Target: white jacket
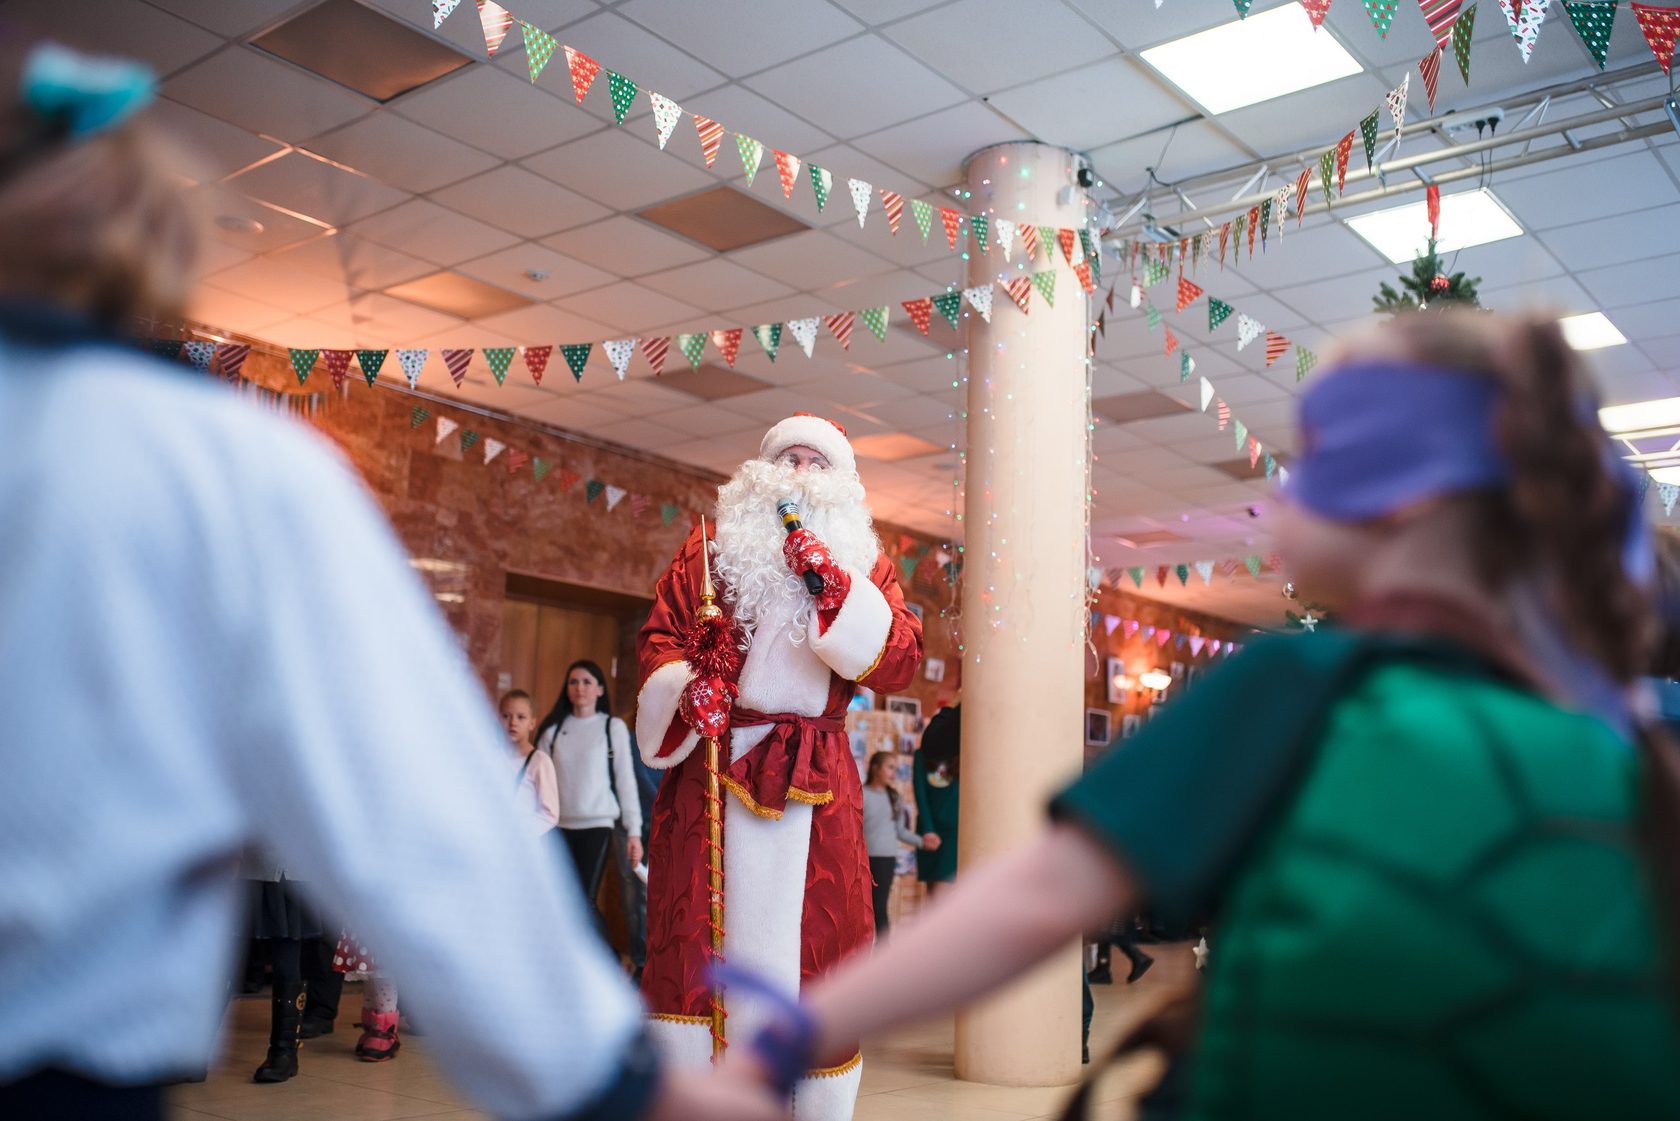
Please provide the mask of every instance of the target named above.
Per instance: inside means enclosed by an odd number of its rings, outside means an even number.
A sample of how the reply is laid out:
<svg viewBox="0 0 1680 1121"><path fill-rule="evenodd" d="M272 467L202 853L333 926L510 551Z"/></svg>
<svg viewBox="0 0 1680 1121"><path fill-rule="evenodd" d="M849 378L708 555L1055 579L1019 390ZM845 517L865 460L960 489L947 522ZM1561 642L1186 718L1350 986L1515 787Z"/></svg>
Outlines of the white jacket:
<svg viewBox="0 0 1680 1121"><path fill-rule="evenodd" d="M630 836L641 836L641 811L628 728L623 720L599 712L583 719L571 714L556 728L545 729L536 745L554 764L559 790L558 826L565 829L608 828L621 821ZM608 736L611 740L611 773L609 782Z"/></svg>

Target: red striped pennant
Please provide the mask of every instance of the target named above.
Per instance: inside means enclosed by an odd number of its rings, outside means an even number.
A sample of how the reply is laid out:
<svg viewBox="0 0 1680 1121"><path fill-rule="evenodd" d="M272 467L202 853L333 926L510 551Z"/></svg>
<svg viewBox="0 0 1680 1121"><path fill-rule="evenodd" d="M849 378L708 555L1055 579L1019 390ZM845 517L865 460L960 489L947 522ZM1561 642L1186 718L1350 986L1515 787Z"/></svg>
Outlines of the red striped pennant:
<svg viewBox="0 0 1680 1121"><path fill-rule="evenodd" d="M1073 252L1076 239L1076 232L1070 228L1060 228L1057 234L1058 242L1069 265L1073 265Z"/></svg>
<svg viewBox="0 0 1680 1121"><path fill-rule="evenodd" d="M1255 437L1251 435L1248 440L1248 447L1251 469L1256 468L1261 452L1261 444Z"/></svg>
<svg viewBox="0 0 1680 1121"><path fill-rule="evenodd" d="M248 344L234 343L223 343L218 345L217 352L222 376L229 381L235 381L239 376L243 365L249 356L251 348Z"/></svg>
<svg viewBox="0 0 1680 1121"><path fill-rule="evenodd" d="M535 384L541 384L543 374L553 350L553 345L545 345L533 347L524 347L523 352L524 360Z"/></svg>
<svg viewBox="0 0 1680 1121"><path fill-rule="evenodd" d="M325 365L335 388L341 388L346 380L348 368L352 354L350 350L324 350L322 354Z"/></svg>
<svg viewBox="0 0 1680 1121"><path fill-rule="evenodd" d="M855 323L855 314L850 311L824 316L824 322L840 343L843 349L849 350L849 343Z"/></svg>
<svg viewBox="0 0 1680 1121"><path fill-rule="evenodd" d="M1204 294L1204 290L1181 275L1178 282L1176 310L1181 312L1188 306Z"/></svg>
<svg viewBox="0 0 1680 1121"><path fill-rule="evenodd" d="M1023 223L1020 227L1021 236L1028 255L1027 261L1036 261L1041 251L1041 244L1037 227Z"/></svg>
<svg viewBox="0 0 1680 1121"><path fill-rule="evenodd" d="M670 341L669 337L642 338L641 346L645 357L656 376L662 376L664 363L669 350Z"/></svg>
<svg viewBox="0 0 1680 1121"><path fill-rule="evenodd" d="M1457 21L1463 0L1419 0L1421 10L1437 43L1438 49L1444 49L1452 34L1453 26Z"/></svg>
<svg viewBox="0 0 1680 1121"><path fill-rule="evenodd" d="M1030 297L1032 289L1032 282L1030 278L1023 276L1007 281L1005 285L1006 291L1024 314L1030 314Z"/></svg>
<svg viewBox="0 0 1680 1121"><path fill-rule="evenodd" d="M903 306L918 329L925 335L929 333L932 305L932 297L924 297L919 299L901 302Z"/></svg>
<svg viewBox="0 0 1680 1121"><path fill-rule="evenodd" d="M513 448L508 448L506 461L507 469L510 474L518 474L530 461L530 456L527 452Z"/></svg>
<svg viewBox="0 0 1680 1121"><path fill-rule="evenodd" d="M565 48L570 74L577 102L581 104L594 81L600 73L602 68L599 62L568 45Z"/></svg>
<svg viewBox="0 0 1680 1121"><path fill-rule="evenodd" d="M1231 421L1231 410L1227 403L1222 400L1217 400L1218 426L1218 431L1224 431Z"/></svg>
<svg viewBox="0 0 1680 1121"><path fill-rule="evenodd" d="M723 126L714 120L695 114L694 119L706 166L710 168L713 164L719 150L724 131Z"/></svg>
<svg viewBox="0 0 1680 1121"><path fill-rule="evenodd" d="M1430 111L1433 112L1437 89L1441 63L1442 52L1439 46L1436 51L1424 57L1419 64L1423 79Z"/></svg>
<svg viewBox="0 0 1680 1121"><path fill-rule="evenodd" d="M727 330L720 329L711 331L711 340L713 344L724 357L728 366L733 369L738 353L743 329L739 327Z"/></svg>
<svg viewBox="0 0 1680 1121"><path fill-rule="evenodd" d="M474 352L472 348L466 349L442 349L441 355L452 378L459 389L463 383Z"/></svg>
<svg viewBox="0 0 1680 1121"><path fill-rule="evenodd" d="M1228 221L1221 226L1219 233L1219 262L1222 270L1224 266L1228 242L1231 231L1232 223Z"/></svg>
<svg viewBox="0 0 1680 1121"><path fill-rule="evenodd" d="M493 0L476 0L488 54L493 57L511 29L513 17L509 11Z"/></svg>
<svg viewBox="0 0 1680 1121"><path fill-rule="evenodd" d="M884 208L888 218L890 231L895 237L898 232L904 207L904 201L901 194L881 187L880 191Z"/></svg>
<svg viewBox="0 0 1680 1121"><path fill-rule="evenodd" d="M1219 563L1219 571L1222 576L1229 578L1234 577L1241 564L1240 560L1234 558L1227 558Z"/></svg>
<svg viewBox="0 0 1680 1121"><path fill-rule="evenodd" d="M958 211L948 208L941 208L940 213L941 220L951 249L955 249L960 229L961 216Z"/></svg>
<svg viewBox="0 0 1680 1121"><path fill-rule="evenodd" d="M1251 208L1247 216L1247 235L1248 251L1251 258L1253 257L1257 228L1260 223L1260 208L1256 206Z"/></svg>
<svg viewBox="0 0 1680 1121"><path fill-rule="evenodd" d="M1304 167L1296 183L1296 203L1297 221L1299 226L1304 217L1304 209L1312 171L1312 167L1309 165Z"/></svg>
<svg viewBox="0 0 1680 1121"><path fill-rule="evenodd" d="M1282 355L1288 348L1290 344L1288 339L1279 333L1268 330L1266 344L1266 367L1272 365L1278 357Z"/></svg>

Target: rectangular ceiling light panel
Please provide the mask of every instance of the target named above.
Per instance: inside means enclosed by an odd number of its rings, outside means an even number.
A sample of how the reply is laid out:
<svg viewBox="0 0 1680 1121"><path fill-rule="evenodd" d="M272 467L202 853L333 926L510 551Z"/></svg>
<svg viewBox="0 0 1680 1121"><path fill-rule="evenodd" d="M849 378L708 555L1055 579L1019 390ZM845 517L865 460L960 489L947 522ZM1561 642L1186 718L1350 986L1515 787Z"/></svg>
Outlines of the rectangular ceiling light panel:
<svg viewBox="0 0 1680 1121"><path fill-rule="evenodd" d="M1585 351L1626 344L1628 340L1602 312L1592 312L1561 318L1559 324L1569 345L1577 351Z"/></svg>
<svg viewBox="0 0 1680 1121"><path fill-rule="evenodd" d="M1445 253L1523 235L1523 228L1490 190L1483 188L1442 196L1438 252ZM1426 249L1430 229L1426 201L1421 199L1405 205L1346 218L1346 225L1394 264L1408 264Z"/></svg>
<svg viewBox="0 0 1680 1121"><path fill-rule="evenodd" d="M466 66L473 60L444 43L355 0L324 0L251 40L250 45L372 99L383 103Z"/></svg>
<svg viewBox="0 0 1680 1121"><path fill-rule="evenodd" d="M803 222L732 187L718 186L688 197L669 201L641 210L639 217L718 252L726 252L765 242L810 228Z"/></svg>
<svg viewBox="0 0 1680 1121"><path fill-rule="evenodd" d="M1360 73L1362 68L1326 27L1315 30L1303 7L1294 2L1142 51L1141 58L1212 116Z"/></svg>

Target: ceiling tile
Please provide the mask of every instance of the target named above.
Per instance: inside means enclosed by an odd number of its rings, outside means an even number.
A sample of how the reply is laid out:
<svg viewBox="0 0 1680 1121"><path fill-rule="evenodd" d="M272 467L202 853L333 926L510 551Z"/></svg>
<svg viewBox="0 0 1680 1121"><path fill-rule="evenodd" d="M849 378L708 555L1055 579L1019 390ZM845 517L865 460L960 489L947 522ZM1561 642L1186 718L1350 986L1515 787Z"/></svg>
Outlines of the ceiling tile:
<svg viewBox="0 0 1680 1121"><path fill-rule="evenodd" d="M278 308L298 314L305 314L348 298L349 286L334 282L315 272L276 262L268 258L256 258L216 274L215 284L218 288L271 304Z"/></svg>
<svg viewBox="0 0 1680 1121"><path fill-rule="evenodd" d="M410 197L407 193L385 185L364 175L345 170L327 161L294 151L250 169L226 181L228 187L258 200L334 226L342 226L404 202Z"/></svg>
<svg viewBox="0 0 1680 1121"><path fill-rule="evenodd" d="M520 240L517 236L492 227L427 200L417 199L355 224L346 232L406 251L440 265L451 265L493 249L514 244Z"/></svg>
<svg viewBox="0 0 1680 1121"><path fill-rule="evenodd" d="M291 314L264 300L255 300L217 287L211 283L202 283L194 292L187 311L189 318L212 329L236 333L253 333L289 318Z"/></svg>
<svg viewBox="0 0 1680 1121"><path fill-rule="evenodd" d="M245 46L231 46L177 74L163 85L165 95L220 119L294 143L301 143L364 114L373 108L375 103Z"/></svg>
<svg viewBox="0 0 1680 1121"><path fill-rule="evenodd" d="M294 248L271 254L269 259L286 266L300 268L356 289L378 289L408 281L435 271L435 265L365 239L341 233L309 241Z"/></svg>
<svg viewBox="0 0 1680 1121"><path fill-rule="evenodd" d="M832 0L836 5L846 10L872 27L889 23L945 2L945 0Z"/></svg>
<svg viewBox="0 0 1680 1121"><path fill-rule="evenodd" d="M569 105L548 83L534 85L527 80L486 65L475 65L389 103L392 111L464 143L508 159L519 158L597 130L601 122ZM570 99L569 82L561 92ZM564 72L564 59L557 66Z"/></svg>
<svg viewBox="0 0 1680 1121"><path fill-rule="evenodd" d="M746 446L750 441L749 432L761 437L762 431L756 422L742 417L726 406L689 403L678 409L657 414L652 418L683 433L685 442L696 437L714 439L727 436L738 437L730 442L735 446Z"/></svg>
<svg viewBox="0 0 1680 1121"><path fill-rule="evenodd" d="M873 274L886 272L893 268L887 262L824 231L812 230L733 252L730 256L731 260L781 281L791 287L801 289L824 288Z"/></svg>
<svg viewBox="0 0 1680 1121"><path fill-rule="evenodd" d="M715 178L685 164L625 130L605 130L522 160L523 167L617 210L636 210L666 199L707 189L716 185Z"/></svg>
<svg viewBox="0 0 1680 1121"><path fill-rule="evenodd" d="M1487 276L1478 291L1483 306L1503 311L1531 310L1564 313L1581 313L1596 309L1597 304L1572 276L1566 274L1540 278L1519 278L1513 283L1490 287L1491 282L1510 280L1508 276Z"/></svg>
<svg viewBox="0 0 1680 1121"><path fill-rule="evenodd" d="M474 320L469 327L507 336L523 346L602 341L613 333L606 325L549 305L535 305ZM558 353L551 357L546 376L568 373L565 362ZM610 370L597 345L591 361L599 361L602 372Z"/></svg>
<svg viewBox="0 0 1680 1121"><path fill-rule="evenodd" d="M855 140L852 145L921 182L944 185L962 181L964 160L973 153L989 145L1032 138L985 105L970 101Z"/></svg>
<svg viewBox="0 0 1680 1121"><path fill-rule="evenodd" d="M1152 73L1130 58L1111 57L1081 68L1064 71L992 96L989 102L1044 142L1086 151L1117 142L1121 137L1147 133L1199 115L1198 110L1159 81ZM1084 110L1096 106L1124 106L1124 115Z"/></svg>
<svg viewBox="0 0 1680 1121"><path fill-rule="evenodd" d="M716 69L737 78L812 51L862 31L862 25L824 0L736 0L730 6L727 19L719 18L719 11L703 4L674 4L661 0L629 0L614 10L683 48Z"/></svg>
<svg viewBox="0 0 1680 1121"><path fill-rule="evenodd" d="M537 244L527 242L456 265L457 271L519 293L527 298L546 301L612 283L614 278L605 272ZM525 274L532 270L548 273L543 280L534 280Z"/></svg>
<svg viewBox="0 0 1680 1121"><path fill-rule="evenodd" d="M723 125L731 133L741 133L761 141L767 147L760 175L767 173L774 181L775 171L768 151L775 148L803 154L833 143L834 137L788 111L779 104L739 85L729 85L689 99L683 106L685 110L707 116ZM741 179L741 163L732 136L726 135L714 167L726 177ZM686 135L672 141L672 147L698 155L698 142L691 119L677 129Z"/></svg>
<svg viewBox="0 0 1680 1121"><path fill-rule="evenodd" d="M577 294L558 301L558 305L567 310L596 320L621 331L644 332L704 315L699 308L630 282L617 282Z"/></svg>
<svg viewBox="0 0 1680 1121"><path fill-rule="evenodd" d="M259 137L244 129L167 98L159 98L146 113L164 129L192 147L192 160L200 166L203 177L211 180L221 178L281 151L283 146L277 142Z"/></svg>
<svg viewBox="0 0 1680 1121"><path fill-rule="evenodd" d="M204 240L199 249L198 274L200 278L212 276L216 272L250 258L253 253L214 238Z"/></svg>
<svg viewBox="0 0 1680 1121"><path fill-rule="evenodd" d="M497 165L499 159L383 109L313 141L310 149L393 186L416 192L425 192L463 179Z"/></svg>
<svg viewBox="0 0 1680 1121"><path fill-rule="evenodd" d="M1273 290L1273 295L1297 313L1303 320L1316 321L1336 320L1356 317L1369 312L1380 283L1394 282L1395 268L1381 267L1367 271L1293 287Z"/></svg>
<svg viewBox="0 0 1680 1121"><path fill-rule="evenodd" d="M1209 292L1224 298L1231 294L1223 276L1239 274L1251 284L1266 289L1315 281L1328 277L1366 271L1386 263L1368 244L1339 223L1324 223L1319 225L1289 226L1279 245L1270 252L1261 253L1258 243L1253 258L1246 256L1246 245L1239 265L1234 258L1223 275L1216 271L1217 283L1211 278L1204 283ZM1238 300L1238 311L1246 310Z"/></svg>
<svg viewBox="0 0 1680 1121"><path fill-rule="evenodd" d="M520 167L506 165L431 194L433 199L460 212L528 238L535 238L603 218L610 213L608 209Z"/></svg>
<svg viewBox="0 0 1680 1121"><path fill-rule="evenodd" d="M1388 87L1370 73L1361 73L1218 115L1218 123L1256 153L1268 154L1305 150L1320 151L1335 144L1346 129L1357 131L1359 112L1349 112L1349 105L1361 107L1365 113L1382 106ZM1355 161L1362 164L1362 149Z"/></svg>
<svg viewBox="0 0 1680 1121"><path fill-rule="evenodd" d="M268 252L325 235L325 228L245 197L224 186L217 185L202 189L202 207L212 219L236 219L260 224L261 232L244 232L227 229L218 220L211 228L212 236L236 247L251 252Z"/></svg>
<svg viewBox="0 0 1680 1121"><path fill-rule="evenodd" d="M711 256L709 250L659 230L633 216L616 216L542 239L544 244L575 258L620 275L635 277L645 273L688 263Z"/></svg>
<svg viewBox="0 0 1680 1121"><path fill-rule="evenodd" d="M1654 235L1659 231L1680 229L1680 203L1648 210L1590 220L1581 220L1573 224L1545 231L1535 236L1571 268L1578 270L1628 261L1663 253L1672 247Z"/></svg>
<svg viewBox="0 0 1680 1121"><path fill-rule="evenodd" d="M1630 151L1609 159L1580 164L1565 157L1550 165L1554 170L1510 181L1495 181L1493 191L1528 229L1547 230L1585 219L1645 210L1674 203L1676 192L1674 181L1662 170L1653 152ZM1605 189L1607 184L1614 184L1614 190Z"/></svg>
<svg viewBox="0 0 1680 1121"><path fill-rule="evenodd" d="M3 7L6 22L36 35L68 42L81 51L141 60L166 76L222 47L221 38L155 7L137 0L12 0Z"/></svg>
<svg viewBox="0 0 1680 1121"><path fill-rule="evenodd" d="M276 5L270 0L148 0L152 5L170 12L219 35L230 38L247 37L261 31L276 20Z"/></svg>
<svg viewBox="0 0 1680 1121"><path fill-rule="evenodd" d="M1015 0L958 0L954 3L892 25L882 33L898 42L953 82L976 93L987 94L1110 55L1114 48L1091 24L1062 4L1036 4L1026 19ZM982 36L966 32L987 29L993 34ZM995 35L1001 29L1008 29L1001 39ZM1095 105L1081 108L1099 112Z"/></svg>
<svg viewBox="0 0 1680 1121"><path fill-rule="evenodd" d="M720 258L644 276L640 282L653 289L707 310L717 311L784 296L793 291L790 287Z"/></svg>
<svg viewBox="0 0 1680 1121"><path fill-rule="evenodd" d="M873 36L859 36L749 78L744 84L842 139L872 132L964 100L963 92L893 45ZM845 96L835 96L836 90L845 90Z"/></svg>
<svg viewBox="0 0 1680 1121"><path fill-rule="evenodd" d="M685 436L683 432L646 418L634 418L601 425L590 430L590 435L603 440L643 450L657 450L679 441Z"/></svg>
<svg viewBox="0 0 1680 1121"><path fill-rule="evenodd" d="M1578 272L1577 278L1592 296L1606 309L1680 296L1680 256L1671 255Z"/></svg>
<svg viewBox="0 0 1680 1121"><path fill-rule="evenodd" d="M614 70L636 81L640 89L626 119L631 122L648 119L651 111L646 91L651 88L681 103L694 94L721 84L725 77L690 54L613 11L604 10L568 26L563 41L597 59L604 68ZM610 126L615 120L605 73L578 111ZM540 83L558 90L569 104L576 106L562 55L545 73ZM509 57L504 66L526 80L529 67L519 58Z"/></svg>

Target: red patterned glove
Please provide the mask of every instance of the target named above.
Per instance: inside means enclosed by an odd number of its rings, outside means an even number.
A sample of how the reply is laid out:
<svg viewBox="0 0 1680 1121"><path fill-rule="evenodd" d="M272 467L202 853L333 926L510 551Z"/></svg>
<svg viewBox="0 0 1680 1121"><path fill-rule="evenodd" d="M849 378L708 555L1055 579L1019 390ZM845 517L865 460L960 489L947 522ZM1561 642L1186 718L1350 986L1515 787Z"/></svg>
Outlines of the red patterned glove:
<svg viewBox="0 0 1680 1121"><path fill-rule="evenodd" d="M686 686L681 696L678 709L680 717L703 738L721 739L727 734L731 710L738 695L738 686L719 677L697 677Z"/></svg>
<svg viewBox="0 0 1680 1121"><path fill-rule="evenodd" d="M827 546L810 530L802 528L789 535L784 544L784 557L791 571L802 577L808 572L814 572L823 580L823 593L815 598L825 629L846 599L850 589L850 576L837 562Z"/></svg>

